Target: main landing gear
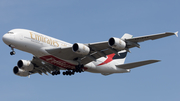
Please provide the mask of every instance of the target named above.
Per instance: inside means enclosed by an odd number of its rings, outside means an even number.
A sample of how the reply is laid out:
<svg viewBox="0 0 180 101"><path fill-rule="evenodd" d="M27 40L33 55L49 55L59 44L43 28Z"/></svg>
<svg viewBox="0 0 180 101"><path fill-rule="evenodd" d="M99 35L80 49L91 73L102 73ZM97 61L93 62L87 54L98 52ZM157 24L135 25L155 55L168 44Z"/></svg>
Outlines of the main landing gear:
<svg viewBox="0 0 180 101"><path fill-rule="evenodd" d="M84 65L77 65L76 67L75 65L75 70L74 70L76 73L80 72L78 73L84 72L84 68L83 70Z"/></svg>
<svg viewBox="0 0 180 101"><path fill-rule="evenodd" d="M60 71L56 71L52 72L53 77L55 75L59 75L60 73Z"/></svg>
<svg viewBox="0 0 180 101"><path fill-rule="evenodd" d="M70 76L75 74L75 72L78 73L84 72L84 68L83 70L84 65L78 65L74 67L76 68L72 70L68 70L64 72L63 71L63 75L69 75Z"/></svg>
<svg viewBox="0 0 180 101"><path fill-rule="evenodd" d="M75 74L75 72L78 73L84 72L84 68L83 70L84 65L78 65L74 67L76 68L71 70L69 69L61 74L65 75L69 75L70 76ZM60 73L60 71L56 71L58 70L54 71L51 73L54 77L54 75L59 75Z"/></svg>
<svg viewBox="0 0 180 101"><path fill-rule="evenodd" d="M15 55L14 47L11 45L8 46L10 47L12 51L11 50L10 55Z"/></svg>
<svg viewBox="0 0 180 101"><path fill-rule="evenodd" d="M72 70L73 71L69 70L64 72L63 71L63 75L69 75L70 76L75 74L76 73Z"/></svg>

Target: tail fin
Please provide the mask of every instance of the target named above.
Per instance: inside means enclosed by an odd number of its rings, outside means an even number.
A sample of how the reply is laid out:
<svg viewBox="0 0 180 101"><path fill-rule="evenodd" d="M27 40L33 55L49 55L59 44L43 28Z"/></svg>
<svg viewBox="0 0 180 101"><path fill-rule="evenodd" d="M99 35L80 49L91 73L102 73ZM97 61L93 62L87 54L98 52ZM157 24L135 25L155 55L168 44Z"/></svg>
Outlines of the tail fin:
<svg viewBox="0 0 180 101"><path fill-rule="evenodd" d="M117 55L116 54L113 58L113 62L115 65L119 65L124 64L127 54L127 52L128 51L124 50L119 52L119 56ZM133 35L126 33L120 38L123 39L129 39L133 37Z"/></svg>
<svg viewBox="0 0 180 101"><path fill-rule="evenodd" d="M127 52L128 51L124 50L119 52L119 55L120 56L116 55L112 58L113 60L113 62L112 60L113 64L117 65L124 64L127 54Z"/></svg>
<svg viewBox="0 0 180 101"><path fill-rule="evenodd" d="M133 35L126 33L120 38L123 39L129 39L133 37Z"/></svg>
<svg viewBox="0 0 180 101"><path fill-rule="evenodd" d="M109 62L111 62L115 65L119 65L124 64L127 54L127 50L123 50L118 52L119 55L115 55L114 53L109 55L107 55L107 59L103 62L98 65L99 66L105 64ZM123 39L129 39L133 37L132 35L126 33L120 38Z"/></svg>
<svg viewBox="0 0 180 101"><path fill-rule="evenodd" d="M127 54L127 52L128 51L124 50L119 52L119 56L117 55L116 54L113 58L113 63L116 65L124 64ZM129 39L133 37L133 35L126 33L120 38L123 39Z"/></svg>

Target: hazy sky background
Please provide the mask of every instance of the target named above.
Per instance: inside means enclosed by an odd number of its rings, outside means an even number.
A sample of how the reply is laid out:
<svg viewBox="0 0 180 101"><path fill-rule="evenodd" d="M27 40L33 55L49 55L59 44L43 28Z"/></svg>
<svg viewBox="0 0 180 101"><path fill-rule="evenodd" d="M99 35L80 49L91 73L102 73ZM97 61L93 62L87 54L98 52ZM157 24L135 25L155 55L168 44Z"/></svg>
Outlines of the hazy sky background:
<svg viewBox="0 0 180 101"><path fill-rule="evenodd" d="M95 74L86 72L72 76L65 76L61 75L55 76L48 76L44 75L42 76L38 74L31 75L31 78L25 77L20 77L13 74L13 69L19 59L31 60L33 56L31 54L16 50L16 56L10 56L10 48L1 41L0 42L1 49L0 58L1 67L0 68L0 101L74 101L148 101L180 101L180 64L179 66L180 58L180 39L175 36L171 36L162 39L140 43L142 49L135 48L131 49L131 54L129 52L125 63L133 62L151 59L158 59L163 61L157 63L133 69L130 73L114 74L108 76L104 76L100 74ZM10 30L16 28L21 28L33 30L71 43L79 42L82 43L89 43L102 41L106 41L111 37L121 37L124 33L128 33L134 35L134 37L165 32L173 32L180 31L180 0L129 0L71 0L0 0L0 33L1 37Z"/></svg>

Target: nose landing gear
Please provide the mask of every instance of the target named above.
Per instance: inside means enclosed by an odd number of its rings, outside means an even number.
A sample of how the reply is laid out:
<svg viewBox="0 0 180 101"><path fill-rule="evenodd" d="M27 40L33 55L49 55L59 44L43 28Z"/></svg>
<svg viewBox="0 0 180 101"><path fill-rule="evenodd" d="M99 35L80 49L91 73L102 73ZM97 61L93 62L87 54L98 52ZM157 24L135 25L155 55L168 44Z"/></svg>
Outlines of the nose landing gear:
<svg viewBox="0 0 180 101"><path fill-rule="evenodd" d="M10 55L15 55L14 47L11 45L8 46L10 47L12 51L11 50Z"/></svg>
<svg viewBox="0 0 180 101"><path fill-rule="evenodd" d="M11 51L13 52L10 52L10 55L15 55L15 51Z"/></svg>

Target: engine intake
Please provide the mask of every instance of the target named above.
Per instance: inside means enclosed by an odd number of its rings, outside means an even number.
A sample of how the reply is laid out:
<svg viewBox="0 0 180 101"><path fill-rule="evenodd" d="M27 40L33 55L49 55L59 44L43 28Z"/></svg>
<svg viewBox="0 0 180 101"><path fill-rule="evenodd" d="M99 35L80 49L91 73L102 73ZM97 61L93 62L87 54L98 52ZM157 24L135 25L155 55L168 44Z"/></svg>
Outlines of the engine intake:
<svg viewBox="0 0 180 101"><path fill-rule="evenodd" d="M73 52L78 53L76 54L88 55L90 51L90 48L87 46L83 44L79 43L75 43L75 45L74 43L72 48Z"/></svg>
<svg viewBox="0 0 180 101"><path fill-rule="evenodd" d="M32 71L34 69L34 65L30 62L32 61L26 60L19 60L17 64L17 66L21 69L25 70L26 71Z"/></svg>
<svg viewBox="0 0 180 101"><path fill-rule="evenodd" d="M126 44L122 39L113 37L111 38L110 38L108 42L109 46L116 49L121 50L125 49L126 45Z"/></svg>
<svg viewBox="0 0 180 101"><path fill-rule="evenodd" d="M30 75L31 74L27 71L21 69L16 66L13 68L14 75L15 73L16 75L25 77Z"/></svg>

